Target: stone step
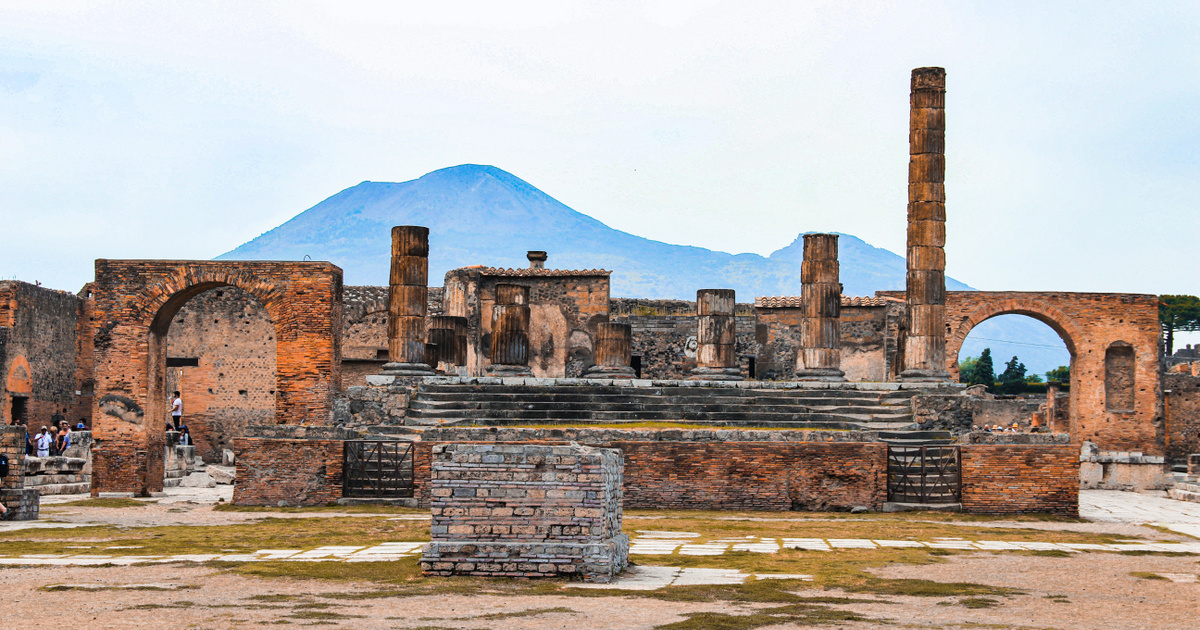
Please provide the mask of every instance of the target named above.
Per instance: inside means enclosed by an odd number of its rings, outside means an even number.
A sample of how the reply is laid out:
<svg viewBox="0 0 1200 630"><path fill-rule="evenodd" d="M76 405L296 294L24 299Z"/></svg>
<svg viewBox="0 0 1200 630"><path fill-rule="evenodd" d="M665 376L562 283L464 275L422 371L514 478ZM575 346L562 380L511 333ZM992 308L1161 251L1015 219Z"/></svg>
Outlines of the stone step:
<svg viewBox="0 0 1200 630"><path fill-rule="evenodd" d="M838 419L819 421L783 421L761 420L666 420L649 422L672 422L699 425L710 425L713 429L736 427L810 429L839 430L863 430L863 425ZM427 425L468 427L469 426L517 426L533 424L541 426L585 427L589 425L636 425L648 422L644 420L590 420L568 419L545 419L537 420L502 418L488 418L473 420L428 421Z"/></svg>
<svg viewBox="0 0 1200 630"><path fill-rule="evenodd" d="M667 408L656 410L632 411L616 411L603 408L565 408L567 409L516 410L491 409L430 412L422 410L410 411L408 418L416 420L431 419L461 420L482 419L540 420L547 419L609 421L677 421L681 420L744 421L772 420L777 421L815 421L842 420L858 422L869 422L874 420L897 421L912 418L911 414L878 413L841 413L795 410L780 412L761 412L749 410L709 412L705 411L691 411Z"/></svg>
<svg viewBox="0 0 1200 630"><path fill-rule="evenodd" d="M531 391L515 391L498 388L479 389L475 388L463 391L418 391L415 398L427 401L490 400L556 400L574 402L625 402L652 399L663 399L727 403L816 404L829 405L860 404L878 404L902 406L911 404L911 396L896 396L885 393L876 394L853 391L840 391L819 396L809 390L798 390L793 393L786 390L725 390L715 391L698 388L680 388L667 390L659 388L614 388L598 391L581 391L577 388L523 388Z"/></svg>
<svg viewBox="0 0 1200 630"><path fill-rule="evenodd" d="M1200 503L1200 491L1187 490L1177 486L1167 490L1167 494L1169 498L1184 501Z"/></svg>
<svg viewBox="0 0 1200 630"><path fill-rule="evenodd" d="M669 402L649 404L580 404L549 402L510 402L500 403L464 402L455 404L419 405L409 410L409 415L428 415L443 418L468 418L481 412L490 415L526 415L532 413L563 413L586 409L609 413L666 414L821 414L883 416L890 418L912 415L912 409L888 407L807 407L800 404L771 404L765 407L758 404L673 404Z"/></svg>
<svg viewBox="0 0 1200 630"><path fill-rule="evenodd" d="M86 493L90 492L90 482L86 481L80 481L72 483L66 483L44 484L30 487L36 490L41 496L54 495L77 494Z"/></svg>

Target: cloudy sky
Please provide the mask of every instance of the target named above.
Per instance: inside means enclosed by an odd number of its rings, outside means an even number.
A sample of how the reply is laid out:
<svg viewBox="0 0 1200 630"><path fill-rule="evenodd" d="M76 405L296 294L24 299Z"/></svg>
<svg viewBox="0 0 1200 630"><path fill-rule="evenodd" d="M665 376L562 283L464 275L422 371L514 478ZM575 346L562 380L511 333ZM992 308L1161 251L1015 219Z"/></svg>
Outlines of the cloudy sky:
<svg viewBox="0 0 1200 630"><path fill-rule="evenodd" d="M491 164L510 171L578 210L639 236L733 252L771 253L807 230L843 231L902 254L905 242L908 81L911 68L938 64L948 69L948 273L981 289L1200 293L1200 158L1200 3L911 2L476 2L26 2L7 0L0 8L0 275L74 291L91 278L94 258L209 258L228 251L342 189L364 180L405 181L442 167L465 163Z"/></svg>

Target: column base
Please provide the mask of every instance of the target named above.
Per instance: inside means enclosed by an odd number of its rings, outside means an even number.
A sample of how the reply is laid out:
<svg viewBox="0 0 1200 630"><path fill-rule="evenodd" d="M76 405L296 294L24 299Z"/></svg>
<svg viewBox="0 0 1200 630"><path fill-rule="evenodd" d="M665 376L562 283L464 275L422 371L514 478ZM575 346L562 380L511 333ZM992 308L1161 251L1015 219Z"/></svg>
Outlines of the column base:
<svg viewBox="0 0 1200 630"><path fill-rule="evenodd" d="M899 376L899 380L917 382L936 382L951 381L952 377L946 370L908 369L902 372Z"/></svg>
<svg viewBox="0 0 1200 630"><path fill-rule="evenodd" d="M686 380L736 381L745 380L740 368L732 367L724 368L698 367L691 370L690 376Z"/></svg>
<svg viewBox="0 0 1200 630"><path fill-rule="evenodd" d="M593 365L585 370L580 377L585 378L610 379L631 379L636 378L636 373L631 367L625 366L607 366Z"/></svg>
<svg viewBox="0 0 1200 630"><path fill-rule="evenodd" d="M820 369L809 369L797 370L793 380L802 381L845 382L844 372L839 369L826 368Z"/></svg>
<svg viewBox="0 0 1200 630"><path fill-rule="evenodd" d="M390 376L432 376L437 374L429 365L422 363L387 363L381 369L380 374Z"/></svg>
<svg viewBox="0 0 1200 630"><path fill-rule="evenodd" d="M486 367L485 371L489 376L504 377L533 377L531 369L525 365L516 365L494 364Z"/></svg>

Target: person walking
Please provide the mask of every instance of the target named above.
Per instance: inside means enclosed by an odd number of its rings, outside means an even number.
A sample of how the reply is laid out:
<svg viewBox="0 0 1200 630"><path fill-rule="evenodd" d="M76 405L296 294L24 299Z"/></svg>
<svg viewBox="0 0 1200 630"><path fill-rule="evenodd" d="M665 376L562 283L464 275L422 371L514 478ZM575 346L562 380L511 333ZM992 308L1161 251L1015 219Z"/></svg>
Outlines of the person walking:
<svg viewBox="0 0 1200 630"><path fill-rule="evenodd" d="M173 398L171 401L171 417L175 431L179 431L182 421L183 409L183 405L180 393L179 391L173 391Z"/></svg>

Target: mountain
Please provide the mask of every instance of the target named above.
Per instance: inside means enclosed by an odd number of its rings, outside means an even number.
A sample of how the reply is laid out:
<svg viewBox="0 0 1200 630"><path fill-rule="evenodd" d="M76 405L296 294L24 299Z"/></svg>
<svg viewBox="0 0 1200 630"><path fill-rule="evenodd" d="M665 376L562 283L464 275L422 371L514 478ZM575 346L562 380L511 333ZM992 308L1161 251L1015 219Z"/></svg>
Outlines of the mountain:
<svg viewBox="0 0 1200 630"><path fill-rule="evenodd" d="M765 257L755 254L730 254L697 247L668 244L619 231L570 208L517 177L493 166L462 165L434 171L408 183L364 182L337 193L272 230L217 258L229 260L328 260L342 267L346 284L387 285L392 225L422 225L430 228L429 278L435 286L449 269L478 264L500 267L525 267L527 250L547 250L549 267L583 269L600 268L612 270L611 295L618 297L693 299L699 288L735 288L739 301L748 302L757 296L799 295L803 237ZM872 295L877 290L904 290L906 269L905 258L844 233L839 239L842 284L847 295ZM1038 343L1059 343L1050 329L1023 317L1026 323L1013 332L1018 339L1033 334ZM1067 362L1062 360L1042 369L1043 360L1025 360L1042 372ZM947 277L948 290L970 290L969 286Z"/></svg>
<svg viewBox="0 0 1200 630"><path fill-rule="evenodd" d="M422 225L430 228L430 279L435 285L448 269L477 264L501 267L525 267L527 250L548 250L550 267L583 269L600 268L612 270L612 296L693 299L698 288L734 288L742 302L757 296L799 294L802 238L766 257L755 254L730 254L697 247L667 244L619 231L572 209L511 174L491 166L463 165L439 170L405 183L365 182L337 193L278 227L217 258L221 259L326 259L344 268L346 284L387 284L392 225ZM870 295L877 289L904 289L905 259L846 234L840 238L843 282L849 295ZM950 279L951 288L969 288Z"/></svg>

